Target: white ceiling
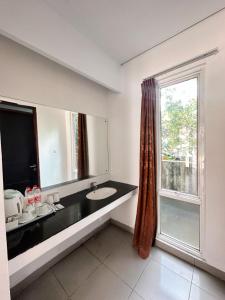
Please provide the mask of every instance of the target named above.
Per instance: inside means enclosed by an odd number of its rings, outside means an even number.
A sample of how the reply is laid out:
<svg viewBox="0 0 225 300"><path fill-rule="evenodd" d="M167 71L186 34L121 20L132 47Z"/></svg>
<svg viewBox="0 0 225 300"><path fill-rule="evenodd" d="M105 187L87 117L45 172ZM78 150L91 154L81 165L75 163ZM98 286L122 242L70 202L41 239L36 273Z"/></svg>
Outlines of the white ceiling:
<svg viewBox="0 0 225 300"><path fill-rule="evenodd" d="M48 4L53 9L78 30L100 46L112 57L116 59L119 63L123 63L137 55L149 49L193 25L214 13L225 7L225 0L45 0Z"/></svg>

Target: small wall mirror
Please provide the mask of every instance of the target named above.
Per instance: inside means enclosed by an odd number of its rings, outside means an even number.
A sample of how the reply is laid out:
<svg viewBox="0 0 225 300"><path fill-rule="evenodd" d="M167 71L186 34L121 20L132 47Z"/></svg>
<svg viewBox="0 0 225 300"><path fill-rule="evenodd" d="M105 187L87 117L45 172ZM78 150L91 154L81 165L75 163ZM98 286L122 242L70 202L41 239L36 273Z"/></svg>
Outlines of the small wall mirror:
<svg viewBox="0 0 225 300"><path fill-rule="evenodd" d="M2 152L4 189L15 189L23 192L27 186L39 185L41 188L45 188L68 182L80 180L108 173L109 166L108 149L108 123L106 119L89 115L54 108L40 105L24 105L19 101L12 102L4 101L0 101L0 127Z"/></svg>

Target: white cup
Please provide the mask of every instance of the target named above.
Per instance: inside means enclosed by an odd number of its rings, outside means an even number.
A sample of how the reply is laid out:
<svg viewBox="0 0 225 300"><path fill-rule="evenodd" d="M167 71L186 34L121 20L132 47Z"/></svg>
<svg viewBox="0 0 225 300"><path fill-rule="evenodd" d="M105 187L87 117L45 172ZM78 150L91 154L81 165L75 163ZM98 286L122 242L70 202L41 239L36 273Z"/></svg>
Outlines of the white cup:
<svg viewBox="0 0 225 300"><path fill-rule="evenodd" d="M57 192L53 194L54 199L54 203L56 203L60 201L59 192Z"/></svg>
<svg viewBox="0 0 225 300"><path fill-rule="evenodd" d="M54 204L54 194L48 194L47 197L47 203L51 205Z"/></svg>
<svg viewBox="0 0 225 300"><path fill-rule="evenodd" d="M33 211L29 210L31 211L25 211L22 213L22 217L21 218L22 222L26 222L32 220L34 218L34 214Z"/></svg>
<svg viewBox="0 0 225 300"><path fill-rule="evenodd" d="M38 216L41 216L47 214L49 211L49 207L47 203L44 203L40 206L36 207L36 211Z"/></svg>

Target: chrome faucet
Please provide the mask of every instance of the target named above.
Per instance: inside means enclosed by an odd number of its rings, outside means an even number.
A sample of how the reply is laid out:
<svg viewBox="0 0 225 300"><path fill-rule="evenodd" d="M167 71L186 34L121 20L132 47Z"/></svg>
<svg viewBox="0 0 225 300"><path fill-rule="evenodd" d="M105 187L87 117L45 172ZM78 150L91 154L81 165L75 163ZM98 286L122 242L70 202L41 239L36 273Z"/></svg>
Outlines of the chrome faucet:
<svg viewBox="0 0 225 300"><path fill-rule="evenodd" d="M94 191L94 189L95 191L98 187L96 183L98 182L91 182L90 185L90 189Z"/></svg>

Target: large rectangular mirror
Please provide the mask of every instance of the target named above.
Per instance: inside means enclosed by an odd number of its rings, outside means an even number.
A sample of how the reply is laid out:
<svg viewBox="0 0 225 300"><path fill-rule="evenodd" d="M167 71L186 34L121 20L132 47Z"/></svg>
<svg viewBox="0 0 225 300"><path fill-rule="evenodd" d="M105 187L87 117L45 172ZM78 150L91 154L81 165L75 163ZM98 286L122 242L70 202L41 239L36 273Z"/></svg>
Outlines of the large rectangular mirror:
<svg viewBox="0 0 225 300"><path fill-rule="evenodd" d="M0 125L3 166L4 189L15 189L23 192L27 186L39 185L43 188L100 175L106 174L109 168L108 147L108 123L106 119L89 115L38 105L24 105L20 102L0 101Z"/></svg>

